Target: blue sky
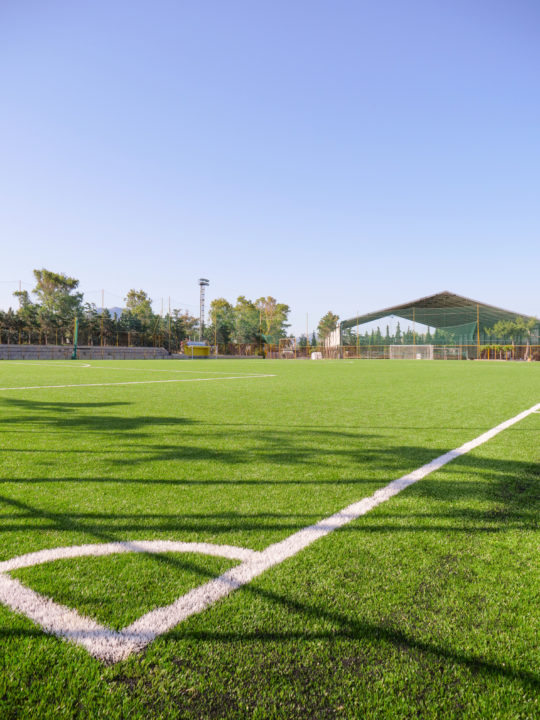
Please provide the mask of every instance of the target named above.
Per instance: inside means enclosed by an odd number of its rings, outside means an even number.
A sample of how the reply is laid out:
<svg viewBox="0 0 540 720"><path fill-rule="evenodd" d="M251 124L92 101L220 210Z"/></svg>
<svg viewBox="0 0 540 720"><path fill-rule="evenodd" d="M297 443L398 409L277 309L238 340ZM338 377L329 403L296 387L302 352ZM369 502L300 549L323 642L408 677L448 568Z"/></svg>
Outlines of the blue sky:
<svg viewBox="0 0 540 720"><path fill-rule="evenodd" d="M310 331L329 308L344 318L445 289L520 312L540 315L539 269L540 265L540 6L536 0L454 0L451 4L424 0L271 0L77 0L6 0L0 4L0 155L0 307L8 307L19 280L30 290L34 267L45 267L79 277L87 299L99 305L103 288L107 306L120 305L130 287L147 289L158 312L162 301L198 312L198 277L210 278L207 298L271 295L291 306L292 331L303 332L308 312Z"/></svg>

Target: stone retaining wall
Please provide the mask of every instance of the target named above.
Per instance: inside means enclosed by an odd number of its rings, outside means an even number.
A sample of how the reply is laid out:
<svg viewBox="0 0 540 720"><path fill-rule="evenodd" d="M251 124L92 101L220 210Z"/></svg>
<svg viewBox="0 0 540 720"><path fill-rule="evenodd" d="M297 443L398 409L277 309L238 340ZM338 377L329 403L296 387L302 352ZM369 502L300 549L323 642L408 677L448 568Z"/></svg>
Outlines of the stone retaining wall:
<svg viewBox="0 0 540 720"><path fill-rule="evenodd" d="M170 358L169 353L164 348L107 346L78 346L78 359L85 360L91 360L110 359L114 360L123 359L161 359ZM72 346L43 345L0 345L0 359L9 360L61 360L70 359L73 351Z"/></svg>

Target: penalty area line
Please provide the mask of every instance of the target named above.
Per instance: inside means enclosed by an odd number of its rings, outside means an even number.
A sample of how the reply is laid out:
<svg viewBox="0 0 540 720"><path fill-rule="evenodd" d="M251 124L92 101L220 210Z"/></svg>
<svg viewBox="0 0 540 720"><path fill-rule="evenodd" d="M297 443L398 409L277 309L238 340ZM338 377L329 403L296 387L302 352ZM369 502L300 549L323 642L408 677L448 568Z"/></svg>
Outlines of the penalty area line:
<svg viewBox="0 0 540 720"><path fill-rule="evenodd" d="M162 380L122 381L124 382L96 383L82 383L55 385L35 386L7 387L0 388L0 391L23 390L63 388L122 386L130 385L151 384L177 383L188 382L198 382L219 381L256 379L272 377L277 377L273 374L267 374L263 375L250 375L223 377L197 378L178 378Z"/></svg>

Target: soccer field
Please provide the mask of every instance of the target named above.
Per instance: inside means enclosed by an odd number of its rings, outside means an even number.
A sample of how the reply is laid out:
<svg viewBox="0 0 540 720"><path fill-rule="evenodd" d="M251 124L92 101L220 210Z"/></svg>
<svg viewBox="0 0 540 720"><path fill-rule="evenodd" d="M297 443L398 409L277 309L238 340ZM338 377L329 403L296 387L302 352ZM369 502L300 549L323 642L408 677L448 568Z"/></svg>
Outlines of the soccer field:
<svg viewBox="0 0 540 720"><path fill-rule="evenodd" d="M540 714L539 606L540 365L534 363L214 360L210 361L0 362L0 718L536 718ZM378 493L376 506L359 503L403 476L418 480L395 495ZM412 472L477 438L480 443L417 477ZM510 419L517 420L489 438L482 435Z"/></svg>

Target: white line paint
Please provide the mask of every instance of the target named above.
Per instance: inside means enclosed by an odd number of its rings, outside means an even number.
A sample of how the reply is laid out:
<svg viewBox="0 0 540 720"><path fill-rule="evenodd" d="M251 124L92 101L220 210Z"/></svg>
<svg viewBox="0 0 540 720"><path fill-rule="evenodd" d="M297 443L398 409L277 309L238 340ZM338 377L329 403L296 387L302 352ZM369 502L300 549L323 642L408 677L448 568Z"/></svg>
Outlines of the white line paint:
<svg viewBox="0 0 540 720"><path fill-rule="evenodd" d="M27 368L37 366L48 366L57 368L66 367L75 367L80 369L83 368L89 368L92 366L87 363L75 365L71 363L61 361L49 362L34 362L21 360L19 361L3 361L2 366L7 364L14 365L20 367Z"/></svg>
<svg viewBox="0 0 540 720"><path fill-rule="evenodd" d="M129 381L105 383L82 383L55 385L33 386L9 387L1 387L0 391L23 390L66 388L122 386L130 385L171 383L194 382L219 381L234 380L256 379L260 378L275 377L272 373L263 375L249 375L224 377L177 379L155 380L133 381Z"/></svg>
<svg viewBox="0 0 540 720"><path fill-rule="evenodd" d="M98 366L88 364L87 367L96 370L108 370L128 372L146 372L169 373L198 374L227 375L230 373L223 371L197 370L182 370L174 369L152 368L142 368ZM260 376L264 374L258 373L253 372L245 373L240 372L239 375L252 376Z"/></svg>
<svg viewBox="0 0 540 720"><path fill-rule="evenodd" d="M539 403L455 449L390 483L370 496L348 506L337 513L295 533L284 540L269 546L261 552L227 546L218 546L205 543L179 543L164 541L140 541L59 548L31 553L0 563L0 601L17 612L23 613L46 631L85 647L95 657L107 663L119 662L135 652L139 652L156 638L170 630L187 618L206 609L222 598L256 578L268 569L295 555L318 539L362 516L408 487L455 459L464 455L540 409ZM168 606L158 608L144 615L129 626L118 632L104 626L29 589L7 574L12 570L62 558L70 558L88 555L106 555L116 552L197 552L242 560L241 564L179 598Z"/></svg>
<svg viewBox="0 0 540 720"><path fill-rule="evenodd" d="M155 368L143 368L104 366L96 366L89 363L79 363L58 361L54 362L5 361L1 365L8 364L16 365L20 367L28 368L36 366L46 366L58 368L83 369L129 372L146 372L196 374L227 375L230 373L223 371L197 370L183 370ZM239 375L251 377L267 376L261 373L257 373L253 372L245 373L240 372Z"/></svg>
<svg viewBox="0 0 540 720"><path fill-rule="evenodd" d="M70 559L78 557L93 556L97 557L125 553L147 553L151 554L192 552L229 558L244 561L251 558L256 553L252 550L226 545L217 545L209 543L201 543L158 540L154 541L138 540L139 541L115 542L100 544L90 544L49 549L25 554L0 563L0 573L10 572L16 570L62 559Z"/></svg>
<svg viewBox="0 0 540 720"><path fill-rule="evenodd" d="M104 661L115 662L141 649L156 637L155 632L151 635L138 630L132 631L127 628L119 632L101 625L95 621L24 586L20 581L5 574L10 571L56 560L88 556L102 556L120 553L198 553L246 561L258 554L254 551L227 545L218 546L207 543L191 543L168 541L133 541L58 548L31 553L0 563L0 601L15 611L23 614L48 632L76 643L84 647L93 655Z"/></svg>

